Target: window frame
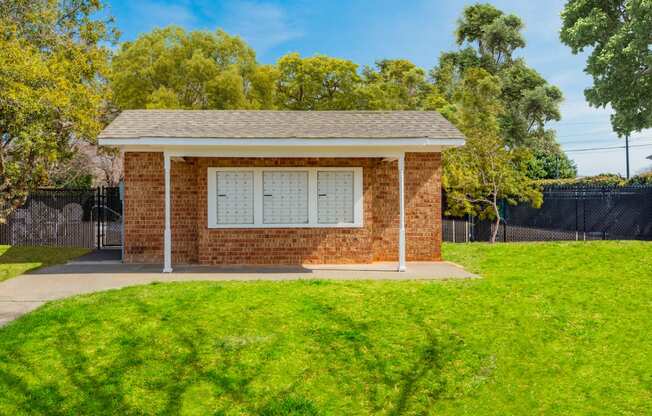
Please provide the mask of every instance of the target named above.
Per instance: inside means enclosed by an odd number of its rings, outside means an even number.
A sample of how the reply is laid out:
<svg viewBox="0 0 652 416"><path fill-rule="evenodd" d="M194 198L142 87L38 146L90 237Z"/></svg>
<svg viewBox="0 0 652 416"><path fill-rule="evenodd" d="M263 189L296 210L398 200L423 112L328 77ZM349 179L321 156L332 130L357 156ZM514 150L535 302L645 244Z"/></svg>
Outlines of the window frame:
<svg viewBox="0 0 652 416"><path fill-rule="evenodd" d="M354 167L298 167L211 167L207 169L207 227L212 229L267 228L362 228L364 224L363 218L364 210L363 181L363 168L358 166ZM263 171L308 171L308 223L292 224L267 224L263 222ZM216 175L218 171L253 171L253 197L254 219L253 224L217 224L217 202ZM330 224L318 223L318 200L317 171L354 171L353 188L353 207L354 219L353 223L336 223Z"/></svg>

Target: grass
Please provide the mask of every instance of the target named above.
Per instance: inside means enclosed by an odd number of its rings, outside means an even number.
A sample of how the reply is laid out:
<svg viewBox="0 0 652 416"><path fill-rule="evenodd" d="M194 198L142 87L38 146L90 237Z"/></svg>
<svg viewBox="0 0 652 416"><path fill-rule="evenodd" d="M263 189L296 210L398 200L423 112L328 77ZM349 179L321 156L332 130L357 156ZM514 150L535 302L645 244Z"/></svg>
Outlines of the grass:
<svg viewBox="0 0 652 416"><path fill-rule="evenodd" d="M95 414L335 415L346 414L548 415L619 414L652 414L652 244L641 242L598 242L588 243L502 244L445 245L445 257L483 275L485 279L460 282L327 282L323 281L224 283L169 283L127 288L50 303L0 330L0 414Z"/></svg>
<svg viewBox="0 0 652 416"><path fill-rule="evenodd" d="M42 247L17 247L5 245L0 245L0 282L41 267L64 263L76 257L86 254L90 250L83 248L64 248Z"/></svg>

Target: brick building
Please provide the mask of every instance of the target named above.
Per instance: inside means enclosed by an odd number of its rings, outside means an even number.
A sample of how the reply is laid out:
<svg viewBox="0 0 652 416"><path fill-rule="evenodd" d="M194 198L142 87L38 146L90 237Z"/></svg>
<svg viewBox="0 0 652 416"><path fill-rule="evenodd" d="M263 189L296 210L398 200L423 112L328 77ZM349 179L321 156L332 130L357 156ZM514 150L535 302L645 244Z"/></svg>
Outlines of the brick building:
<svg viewBox="0 0 652 416"><path fill-rule="evenodd" d="M436 112L331 111L327 112L250 111L128 110L117 117L100 135L100 145L118 146L124 153L124 261L130 263L163 263L165 271L171 271L173 264L233 265L238 264L303 264L370 263L380 261L396 261L402 271L408 261L438 261L441 254L441 150L465 143L462 134Z"/></svg>

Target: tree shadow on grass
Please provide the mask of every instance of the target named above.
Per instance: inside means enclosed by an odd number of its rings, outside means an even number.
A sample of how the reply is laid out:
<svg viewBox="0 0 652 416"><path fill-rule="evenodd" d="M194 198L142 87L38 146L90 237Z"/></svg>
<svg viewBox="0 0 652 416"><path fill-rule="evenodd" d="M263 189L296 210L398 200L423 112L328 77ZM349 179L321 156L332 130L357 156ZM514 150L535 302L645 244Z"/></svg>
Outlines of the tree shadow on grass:
<svg viewBox="0 0 652 416"><path fill-rule="evenodd" d="M220 399L213 412L219 414L237 408L241 413L271 416L282 415L317 415L323 413L303 386L308 374L316 368L311 364L286 387L272 386L261 396L252 389L252 384L261 382L282 341L273 337L262 342L238 337L217 338L210 331L169 318L165 308L156 309L136 297L130 297L129 301L139 314L159 326L139 334L134 328L144 323L136 320L126 323L112 322L110 327L117 335L109 339L109 348L89 352L87 342L100 342L82 336L82 331L98 323L90 318L82 324L74 323L75 315L61 318L56 324L60 326L52 344L57 357L50 371L61 371L54 380L39 380L34 378L47 371L40 362L18 348L0 354L7 364L0 366L0 390L17 399L11 403L18 413L50 415L79 414L131 414L157 411L158 414L180 414L184 409L184 404L190 390L200 385L211 386L208 394ZM403 362L388 362L387 350L381 350L376 344L374 331L381 321L358 320L320 300L309 299L307 303L313 314L315 326L309 328L306 336L315 340L326 366L360 365L361 371L343 375L350 382L370 385L367 400L369 414L401 414L414 411L425 394L431 403L451 397L451 393L459 393L459 383L468 383L468 375L456 378L453 362L466 358L463 340L444 331L434 329L420 322L417 316L409 318L420 325L422 342L414 343L414 351L402 351ZM170 337L171 348L162 354L153 354L151 334L159 334L162 329ZM135 404L131 401L138 393L126 381L131 373L145 390L141 402ZM157 408L147 402L149 391L163 400ZM156 372L163 368L163 375L151 380L143 369L148 367ZM186 309L196 307L195 303L189 302L174 312L183 317ZM257 343L254 358L245 355L252 343Z"/></svg>
<svg viewBox="0 0 652 416"><path fill-rule="evenodd" d="M112 348L110 356L88 354L79 332L81 328L68 326L64 319L52 347L56 349L58 359L55 365L62 370L52 381L33 379L45 371L38 361L29 361L18 349L5 356L10 366L0 366L0 389L20 399L12 403L17 413L50 415L91 414L140 414L151 409L139 409L126 399L134 394L125 387L125 375L132 371L138 372L143 366L162 364L158 358L143 357L143 349L147 349L151 340L143 336L134 334L131 325L114 326L112 330L124 336L111 340L120 344L118 348ZM185 392L200 383L209 383L226 402L240 407L253 414L257 412L256 405L248 400L248 386L259 377L263 367L242 365L241 353L246 345L216 342L206 333L196 329L192 334L180 327L175 339L171 341L176 347L166 364L174 363L170 379L155 381L149 386L165 397L164 407L156 414L181 414ZM206 366L202 359L205 354L219 355L220 359L212 366ZM138 309L148 312L145 304L134 299ZM273 350L276 346L271 342L267 349ZM276 404L284 405L282 400L275 400Z"/></svg>
<svg viewBox="0 0 652 416"><path fill-rule="evenodd" d="M393 410L390 414L400 415L409 407L410 401L413 397L415 393L417 385L429 372L435 372L439 376L446 365L451 364L446 358L440 342L430 331L428 334L428 342L419 353L409 369L402 374L399 392ZM429 392L432 399L439 400L441 395L446 391L447 386L442 377L436 377L436 384L432 386Z"/></svg>
<svg viewBox="0 0 652 416"><path fill-rule="evenodd" d="M45 372L44 368L38 366L38 362L29 362L21 352L11 351L11 367L16 370L0 369L0 381L2 388L21 399L12 403L19 414L28 414L55 415L127 413L129 409L124 402L124 392L121 391L119 383L113 385L114 391L107 391L107 384L126 366L123 358L134 351L128 348L107 368L110 372L94 375L90 372L94 362L85 355L80 346L79 339L73 331L65 331L65 339L59 338L55 346L61 359L58 363L64 370L50 381L34 378ZM70 393L80 397L79 401L71 401L69 397ZM64 387L61 382L67 382L73 388ZM50 371L59 371L54 368Z"/></svg>
<svg viewBox="0 0 652 416"><path fill-rule="evenodd" d="M411 410L415 401L427 394L430 403L448 399L459 393L463 385L473 385L473 377L484 370L483 365L487 358L467 349L463 340L458 336L450 333L433 330L418 317L411 317L419 325L426 339L413 351L409 362L401 369L391 368L386 356L382 356L370 333L374 326L382 323L357 321L333 307L312 298L308 303L310 309L320 315L318 321L331 323L312 330L311 336L318 338L320 347L324 354L335 355L343 360L353 357L364 366L367 372L360 375L360 383L370 383L368 401L372 407L370 414L388 413L394 415L399 415ZM471 370L468 375L458 375L453 362L469 358L468 366ZM387 391L394 393L388 396Z"/></svg>

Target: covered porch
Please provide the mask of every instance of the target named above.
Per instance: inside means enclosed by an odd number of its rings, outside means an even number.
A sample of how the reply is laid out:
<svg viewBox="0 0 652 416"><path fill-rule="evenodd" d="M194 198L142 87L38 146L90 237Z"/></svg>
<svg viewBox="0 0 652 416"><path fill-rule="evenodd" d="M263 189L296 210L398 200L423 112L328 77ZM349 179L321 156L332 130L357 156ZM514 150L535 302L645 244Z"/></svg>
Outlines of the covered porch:
<svg viewBox="0 0 652 416"><path fill-rule="evenodd" d="M394 248L397 260L391 268L396 271L405 272L407 268L406 255L405 168L405 153L396 149L387 150L349 149L339 147L314 149L295 146L291 148L258 149L250 152L244 149L206 148L193 151L187 149L181 150L167 149L163 152L164 164L164 241L163 273L173 272L173 248L174 244L173 221L173 184L172 163L183 164L193 158L231 160L253 159L263 160L262 165L268 165L264 160L294 160L337 161L325 163L331 165L338 164L337 160L345 161L356 160L375 160L388 166L395 166L395 192L397 196L396 205L393 209L398 212L398 222L395 226L398 237ZM250 232L254 229L287 229L316 228L322 226L312 217L309 225L297 224L286 225L260 224L226 227L230 232L236 232L240 229L244 232ZM359 215L356 211L354 222L336 226L342 229L365 228L362 174L358 184L353 185L360 193L355 196L354 209L359 208ZM208 204L207 226L225 231L221 226L215 226L212 214L215 210L215 203L212 203L210 189L217 184L211 182L212 170L221 168L208 168L209 174L207 181L208 195L206 196ZM290 167L284 166L260 169L308 169L308 166ZM309 188L317 188L316 180L311 177ZM236 168L229 167L224 169L248 170L256 168L248 167ZM309 206L316 206L318 201L308 201ZM379 270L386 270L388 266L384 264ZM337 167L320 168L321 169L341 169ZM263 184L254 184L262 189ZM253 215L262 216L261 211ZM228 260L226 266L233 266ZM337 266L350 266L350 264L341 265Z"/></svg>
<svg viewBox="0 0 652 416"><path fill-rule="evenodd" d="M390 261L395 271L405 273L410 261L441 261L441 151L464 143L464 137L436 112L291 112L257 111L129 111L120 115L100 136L100 144L119 147L125 153L125 263L163 263L163 271L171 274L178 265L232 266L236 265L369 264Z"/></svg>

